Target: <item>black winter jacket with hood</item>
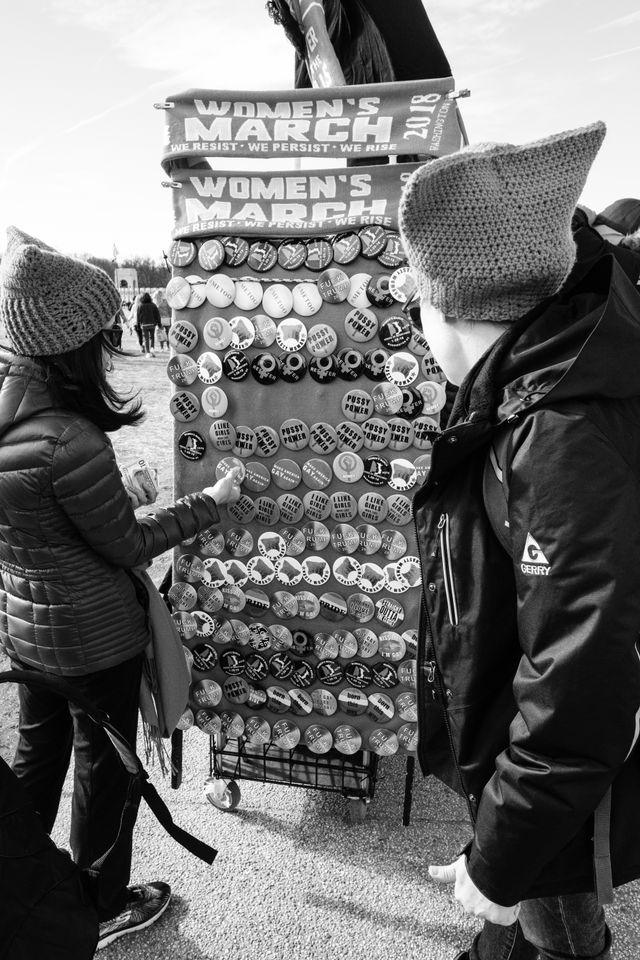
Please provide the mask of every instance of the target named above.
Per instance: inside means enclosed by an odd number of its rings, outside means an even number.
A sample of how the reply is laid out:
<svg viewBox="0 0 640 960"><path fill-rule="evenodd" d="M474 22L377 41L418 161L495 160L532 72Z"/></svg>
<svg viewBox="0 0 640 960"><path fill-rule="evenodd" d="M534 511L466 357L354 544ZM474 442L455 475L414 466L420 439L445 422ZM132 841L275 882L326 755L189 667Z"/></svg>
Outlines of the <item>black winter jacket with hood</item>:
<svg viewBox="0 0 640 960"><path fill-rule="evenodd" d="M612 785L611 849L614 886L640 876L640 763L637 746L640 700L640 295L612 257L606 256L576 283L570 276L562 291L513 324L474 367L461 387L447 428L434 444L430 474L414 501L423 575L424 602L418 655L419 755L423 770L436 775L467 799L476 832L467 856L470 876L485 896L506 907L526 898L593 890L593 812ZM483 476L490 443L505 429L511 431L508 447L508 521L511 555L501 546L489 522L483 501Z"/></svg>

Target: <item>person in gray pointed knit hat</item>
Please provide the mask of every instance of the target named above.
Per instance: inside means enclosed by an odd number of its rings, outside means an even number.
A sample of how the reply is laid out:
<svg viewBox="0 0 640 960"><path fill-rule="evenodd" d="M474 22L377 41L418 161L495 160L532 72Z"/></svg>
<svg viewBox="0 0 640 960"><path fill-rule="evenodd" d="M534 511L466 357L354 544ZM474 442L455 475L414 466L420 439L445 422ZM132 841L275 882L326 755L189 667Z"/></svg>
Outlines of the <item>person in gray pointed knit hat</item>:
<svg viewBox="0 0 640 960"><path fill-rule="evenodd" d="M436 881L455 884L455 895L466 911L485 920L483 929L459 960L547 960L566 956L607 960L613 954L602 904L612 901L613 888L640 876L640 656L638 651L640 542L640 293L608 248L589 263L577 263L571 218L606 131L601 122L526 144L480 144L423 164L408 179L400 203L400 232L419 293L422 330L449 383L459 387L446 425L433 444L430 472L413 503L425 591L418 652L419 758L424 773L435 775L465 799L474 830L463 855L450 864L433 864L428 871Z"/></svg>
<svg viewBox="0 0 640 960"><path fill-rule="evenodd" d="M219 520L217 506L240 498L238 472L139 520L133 510L142 501L125 488L107 433L141 420L140 402L119 395L107 379L111 357L117 353L106 333L120 307L119 293L105 272L59 252L12 226L0 268L0 312L11 346L0 346L0 642L15 667L60 677L105 714L131 744L135 744L143 657L150 638L146 609L131 571ZM172 892L162 881L130 885L133 823L121 822L130 780L105 734L80 708L46 689L21 684L17 748L12 765L48 832L54 826L72 750L75 760L70 843L79 867L88 868L113 846L96 889L99 929L94 930L98 947L154 923L167 908ZM45 943L42 956L66 954L62 944Z"/></svg>

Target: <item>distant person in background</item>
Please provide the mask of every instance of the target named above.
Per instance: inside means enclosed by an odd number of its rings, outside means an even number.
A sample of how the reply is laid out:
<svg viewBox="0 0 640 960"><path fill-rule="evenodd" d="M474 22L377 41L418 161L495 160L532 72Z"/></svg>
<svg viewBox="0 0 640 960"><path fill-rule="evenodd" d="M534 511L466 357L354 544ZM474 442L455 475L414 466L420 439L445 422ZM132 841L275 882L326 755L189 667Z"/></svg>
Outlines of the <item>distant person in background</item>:
<svg viewBox="0 0 640 960"><path fill-rule="evenodd" d="M12 226L0 268L0 314L10 346L0 349L0 641L15 668L61 677L108 716L131 745L136 743L139 694L144 650L150 640L146 613L130 571L218 522L218 505L239 499L236 473L138 521L131 492L124 486L107 433L141 421L140 404L118 394L106 377L114 347L107 334L121 306L118 290L102 269L66 256ZM48 833L54 824L73 748L75 760L70 838L74 859L84 869L106 853L118 835L130 780L105 734L81 709L47 690L20 685L18 741L13 766ZM130 884L132 827L123 830L108 869L101 874L97 902L100 931L98 947L154 923L167 907L172 892L164 881Z"/></svg>
<svg viewBox="0 0 640 960"><path fill-rule="evenodd" d="M154 357L155 337L156 329L160 327L161 323L159 309L153 301L149 292L145 291L140 297L136 313L136 320L142 332L144 353L147 358Z"/></svg>
<svg viewBox="0 0 640 960"><path fill-rule="evenodd" d="M155 302L158 307L160 314L161 324L158 330L158 340L161 350L169 350L168 335L169 328L171 324L171 310L167 303L164 291L161 290L156 292L155 298Z"/></svg>

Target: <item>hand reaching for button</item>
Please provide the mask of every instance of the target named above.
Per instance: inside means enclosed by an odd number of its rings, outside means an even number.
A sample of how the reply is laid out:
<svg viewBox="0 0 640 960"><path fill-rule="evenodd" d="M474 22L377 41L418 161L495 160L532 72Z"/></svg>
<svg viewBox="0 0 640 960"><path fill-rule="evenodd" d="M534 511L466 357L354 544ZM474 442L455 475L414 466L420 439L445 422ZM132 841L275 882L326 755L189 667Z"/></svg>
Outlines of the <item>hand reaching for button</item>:
<svg viewBox="0 0 640 960"><path fill-rule="evenodd" d="M213 498L217 505L236 502L240 499L241 493L240 485L244 477L244 473L242 467L233 467L226 476L220 479L211 487L207 487L203 489L203 493L207 494Z"/></svg>

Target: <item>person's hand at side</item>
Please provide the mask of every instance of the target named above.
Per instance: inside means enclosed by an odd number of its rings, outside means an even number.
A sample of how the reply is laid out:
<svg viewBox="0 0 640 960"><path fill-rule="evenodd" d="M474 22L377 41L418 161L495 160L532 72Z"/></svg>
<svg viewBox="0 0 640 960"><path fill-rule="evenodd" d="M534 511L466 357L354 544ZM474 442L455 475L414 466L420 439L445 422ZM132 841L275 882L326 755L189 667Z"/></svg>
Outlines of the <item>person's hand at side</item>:
<svg viewBox="0 0 640 960"><path fill-rule="evenodd" d="M238 467L234 467L227 475L219 480L211 487L204 488L202 492L212 497L217 505L237 502L241 495L240 483L242 479L243 473L242 469Z"/></svg>
<svg viewBox="0 0 640 960"><path fill-rule="evenodd" d="M467 871L466 856L462 856L452 863L447 865L429 865L429 873L432 878L441 883L455 883L454 895L467 913L480 917L494 924L508 926L516 921L520 911L520 903L506 908L491 901L480 892L471 879Z"/></svg>

